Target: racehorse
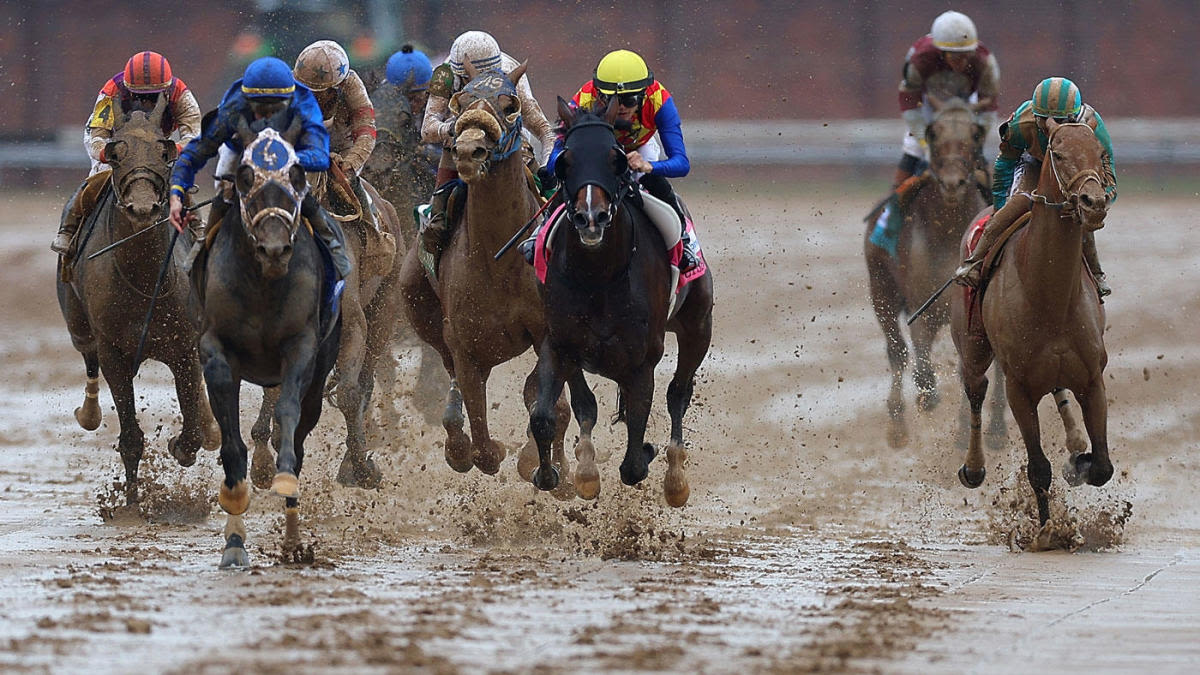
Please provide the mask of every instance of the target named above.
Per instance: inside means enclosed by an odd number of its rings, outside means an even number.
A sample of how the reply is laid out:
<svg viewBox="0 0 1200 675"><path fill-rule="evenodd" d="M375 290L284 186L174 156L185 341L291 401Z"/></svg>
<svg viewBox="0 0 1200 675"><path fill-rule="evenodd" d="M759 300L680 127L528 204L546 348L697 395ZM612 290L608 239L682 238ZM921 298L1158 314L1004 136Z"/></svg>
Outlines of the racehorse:
<svg viewBox="0 0 1200 675"><path fill-rule="evenodd" d="M247 450L240 433L238 392L243 380L265 387L280 387L279 400L273 409L280 440L271 491L285 498L285 550L299 550L298 477L304 460L304 440L319 420L325 381L337 358L342 318L328 298L337 296L332 270L299 213L307 186L305 171L299 165L292 145L301 133L298 116L282 135L269 126L255 135L242 118L237 131L245 149L235 176L239 208L229 208L205 258L193 271L201 311L200 355L210 397L222 433L221 460L224 476L217 501L228 514L225 530L226 546L220 566L246 565L244 514L250 503L250 489L247 480Z"/></svg>
<svg viewBox="0 0 1200 675"><path fill-rule="evenodd" d="M401 315L400 298L397 288L406 248L395 209L364 181L364 189L372 198L376 207L380 230L390 235L396 249L386 263L364 264L370 247L366 237L380 238L359 217L351 216L343 224L347 251L355 266L346 282L340 303L342 320L341 339L332 399L342 413L346 424L346 448L336 479L343 485L372 489L380 485L382 474L367 451L365 420L374 386L375 368L381 356L388 356L392 334ZM256 487L265 489L271 486L273 458L267 447L272 432L271 421L279 391L270 388L264 395L258 417L250 432L255 446L251 477ZM322 201L336 202L340 209L351 210L350 202L356 202L349 190L332 184L329 177L336 168L332 166L326 178L318 181L324 194Z"/></svg>
<svg viewBox="0 0 1200 675"><path fill-rule="evenodd" d="M467 473L473 465L489 475L497 472L506 451L490 437L487 422L486 382L492 368L524 353L531 346L539 349L546 330L536 279L520 256L493 257L512 235L535 215L539 206L528 186L527 172L520 155L521 109L515 86L526 69L523 63L506 76L498 71L476 72L468 65L469 83L451 100L451 107L458 116L453 152L458 175L468 184L465 212L441 256L435 277L426 270L419 257L420 245L409 248L401 276L406 315L419 336L437 350L452 381L442 421L447 433L444 456L454 470ZM556 447L563 465L561 445L571 413L565 402L560 400ZM524 389L525 406L531 406L536 393L535 370L527 377ZM470 437L463 431L463 404L470 421Z"/></svg>
<svg viewBox="0 0 1200 675"><path fill-rule="evenodd" d="M402 87L383 81L373 71L367 77L370 96L376 111L377 138L375 147L361 173L396 210L400 220L400 231L407 246L411 246L416 236L414 211L417 206L427 201L434 189L437 157L430 158L426 153L428 147L420 141L420 119L423 111L413 111ZM407 322L401 322L398 333L402 341L420 346L421 354L417 381L413 389L413 402L431 424L441 420L441 398L448 386L448 379L440 365L440 358L432 347L416 338ZM395 382L394 360L387 359L380 362L377 374L382 386ZM397 251L402 265L404 252Z"/></svg>
<svg viewBox="0 0 1200 675"><path fill-rule="evenodd" d="M974 168L986 133L967 104L958 96L944 100L929 96L937 112L925 134L930 156L929 172L905 197L905 218L894 257L869 240L876 218L869 218L863 244L869 277L869 290L875 315L884 333L892 376L888 402L889 421L888 442L893 447L903 447L908 440L902 377L909 360L909 350L898 318L903 314L910 314L951 276L958 262L958 241L984 203ZM915 359L913 375L917 390L917 405L923 411L932 410L939 401L936 378L930 354L938 332L949 322L949 297L941 297L913 322L909 330ZM994 397L989 436L1000 440L1005 437L1003 398Z"/></svg>
<svg viewBox="0 0 1200 675"><path fill-rule="evenodd" d="M120 426L118 447L125 469L125 494L128 505L138 502L138 471L145 444L136 416L133 377L140 364L134 362L150 305L155 305L145 338L143 358L164 362L172 373L183 421L182 432L167 443L171 454L183 467L194 464L198 447L216 448L219 432L202 388L195 330L187 315L188 284L180 265L190 245L190 234L184 235L185 243L173 247L169 227L149 227L165 213L171 163L176 157L176 145L162 134L161 122L167 99L161 95L150 114L138 110L114 120L113 134L104 152L112 169L110 197L102 198L81 233L70 282L63 282L63 263L60 258L57 298L75 348L84 356L87 378L84 405L75 411L76 420L85 430L96 430L102 419L98 402L99 374L102 369L116 408ZM106 246L146 228L151 231L89 261L89 256Z"/></svg>
<svg viewBox="0 0 1200 675"><path fill-rule="evenodd" d="M686 455L681 425L693 392L694 374L708 352L712 330L713 284L711 268L685 286L672 315L670 309L676 281L662 233L638 204L639 194L612 126L618 114L615 96L602 116L572 109L560 96L557 111L566 131L565 144L554 168L563 185L565 216L547 237L553 253L548 259L543 295L547 329L538 358L539 388L530 423L538 448L539 464L532 481L542 490L554 489L559 479L550 454L556 420L552 410L565 382L570 383L571 400L580 428L575 485L580 497L595 498L600 488L590 433L597 419L596 401L584 380L583 369L617 381L626 415L627 447L620 471L622 483L633 486L645 479L656 449L643 441L654 390L654 371L663 353L665 331L676 333L680 351L677 367L666 394L671 427L664 492L670 506L684 506L690 493L683 468Z"/></svg>
<svg viewBox="0 0 1200 675"><path fill-rule="evenodd" d="M1079 402L1091 447L1073 447L1063 475L1070 485L1104 485L1113 473L1106 437L1107 405L1103 372L1108 359L1103 340L1105 316L1093 278L1082 263L1082 234L1102 227L1108 204L1102 182L1101 145L1087 124L1048 122L1048 146L1035 189L1028 224L1006 243L998 242L992 251L1003 252L989 280L987 272L978 292L963 289L952 302L952 332L960 357L960 374L971 410L972 431L965 462L958 472L961 482L969 488L979 487L985 476L984 458L979 437L980 411L988 384L986 371L994 357L1004 373L1008 404L1023 437L1028 457L1027 474L1037 500L1040 524L1047 523L1051 466L1041 446L1037 404L1044 395L1053 392L1071 434L1062 387L1071 390ZM969 249L968 237L964 236L962 251Z"/></svg>

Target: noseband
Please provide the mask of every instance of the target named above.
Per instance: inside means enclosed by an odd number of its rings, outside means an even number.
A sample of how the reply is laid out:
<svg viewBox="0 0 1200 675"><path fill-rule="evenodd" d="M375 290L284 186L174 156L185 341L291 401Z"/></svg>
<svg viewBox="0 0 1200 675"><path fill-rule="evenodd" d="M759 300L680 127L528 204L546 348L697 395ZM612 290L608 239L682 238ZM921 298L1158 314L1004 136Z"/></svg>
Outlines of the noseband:
<svg viewBox="0 0 1200 675"><path fill-rule="evenodd" d="M449 105L451 112L458 115L475 110L481 110L480 103L487 108L482 111L493 117L501 128L501 132L492 149L489 159L484 161L482 169L485 174L490 164L505 160L520 149L523 124L521 110L521 101L515 85L501 71L490 71L474 78L451 98ZM517 111L506 116L496 105L500 95L507 95L516 102ZM464 94L468 94L476 98L465 111L461 107L460 97ZM465 124L456 124L455 132L456 136L464 130ZM466 119L460 116L460 121Z"/></svg>
<svg viewBox="0 0 1200 675"><path fill-rule="evenodd" d="M564 178L565 194L571 196L565 200L565 207L569 219L578 229L588 226L587 216L577 210L575 196L581 188L587 187L586 204L591 211L593 189L598 188L607 194L609 201L607 208L596 217L597 225L604 229L613 223L620 203L628 196L632 196L636 190L628 171L621 175L606 175L602 177L590 177L584 178L572 176ZM568 128L564 140L564 151L570 149L578 152L578 148L571 148L570 140L572 135L581 129L599 127L605 129L613 138L610 148L624 155L624 150L616 143L614 127L603 119L596 117L582 119Z"/></svg>
<svg viewBox="0 0 1200 675"><path fill-rule="evenodd" d="M251 230L269 216L279 217L289 224L290 238L294 243L299 227L301 205L308 191L307 183L302 191L294 190L289 175L290 169L299 162L293 148L275 129L268 127L259 133L257 138L244 150L241 165L251 167L254 172L254 180L250 189L239 198L241 215L248 235L253 242L258 240ZM274 185L283 191L291 200L290 208L274 205L265 206L251 214L247 208L247 203L252 201L269 185Z"/></svg>

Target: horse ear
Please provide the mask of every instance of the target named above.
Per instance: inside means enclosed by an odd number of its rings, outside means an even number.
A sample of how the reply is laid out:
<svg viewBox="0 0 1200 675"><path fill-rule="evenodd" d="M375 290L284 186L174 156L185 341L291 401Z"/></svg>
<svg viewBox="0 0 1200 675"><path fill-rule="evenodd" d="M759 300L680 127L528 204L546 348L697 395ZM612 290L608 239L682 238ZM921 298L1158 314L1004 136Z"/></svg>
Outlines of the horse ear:
<svg viewBox="0 0 1200 675"><path fill-rule="evenodd" d="M150 121L153 126L157 127L161 125L163 114L165 110L168 98L165 92L158 94L156 103L150 115Z"/></svg>
<svg viewBox="0 0 1200 675"><path fill-rule="evenodd" d="M571 107L569 102L558 95L557 99L557 103L559 119L569 128L574 123L576 116L576 111Z"/></svg>
<svg viewBox="0 0 1200 675"><path fill-rule="evenodd" d="M1053 133L1060 125L1055 119L1050 117L1046 117L1046 132L1048 137L1053 134Z"/></svg>
<svg viewBox="0 0 1200 675"><path fill-rule="evenodd" d="M510 72L507 76L510 82L515 86L526 72L528 64L528 58Z"/></svg>
<svg viewBox="0 0 1200 675"><path fill-rule="evenodd" d="M478 71L475 67L473 63L468 59L464 59L463 67L468 81L472 80L478 75Z"/></svg>
<svg viewBox="0 0 1200 675"><path fill-rule="evenodd" d="M239 115L237 121L236 132L243 147L248 146L257 137L250 128L245 116Z"/></svg>
<svg viewBox="0 0 1200 675"><path fill-rule="evenodd" d="M564 181L568 170L571 158L571 152L568 150L561 153L555 161L554 174L560 181Z"/></svg>
<svg viewBox="0 0 1200 675"><path fill-rule="evenodd" d="M253 186L255 176L254 169L248 165L242 165L236 170L234 182L237 192L241 195L246 195Z"/></svg>
<svg viewBox="0 0 1200 675"><path fill-rule="evenodd" d="M297 193L301 193L307 185L307 178L306 171L298 164L293 164L289 170L289 178L292 187Z"/></svg>
<svg viewBox="0 0 1200 675"><path fill-rule="evenodd" d="M294 115L290 123L282 134L283 138L290 144L295 146L301 136L302 130L302 123L299 115Z"/></svg>
<svg viewBox="0 0 1200 675"><path fill-rule="evenodd" d="M618 97L616 95L609 97L609 101L606 109L604 115L606 122L612 125L617 120L618 114L618 109L617 105L618 101Z"/></svg>

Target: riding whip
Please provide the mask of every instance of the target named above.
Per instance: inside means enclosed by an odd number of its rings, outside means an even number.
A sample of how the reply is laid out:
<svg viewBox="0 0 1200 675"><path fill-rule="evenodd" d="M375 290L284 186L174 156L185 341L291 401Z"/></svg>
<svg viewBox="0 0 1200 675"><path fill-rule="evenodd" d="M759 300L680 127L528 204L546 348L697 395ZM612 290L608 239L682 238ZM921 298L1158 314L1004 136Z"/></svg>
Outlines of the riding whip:
<svg viewBox="0 0 1200 675"><path fill-rule="evenodd" d="M509 250L514 246L551 203L555 201L561 189L561 187L551 195L551 196L538 210L528 222L524 224L494 256L494 260L498 260Z"/></svg>
<svg viewBox="0 0 1200 675"><path fill-rule="evenodd" d="M147 232L164 223L169 222L170 217L168 216L128 236L110 244L87 256L87 260L93 259ZM198 209L211 203L216 198L214 197L197 204L189 208L185 207L184 212Z"/></svg>
<svg viewBox="0 0 1200 675"><path fill-rule="evenodd" d="M954 277L951 277L910 316L905 325L910 325L951 285L954 281Z"/></svg>

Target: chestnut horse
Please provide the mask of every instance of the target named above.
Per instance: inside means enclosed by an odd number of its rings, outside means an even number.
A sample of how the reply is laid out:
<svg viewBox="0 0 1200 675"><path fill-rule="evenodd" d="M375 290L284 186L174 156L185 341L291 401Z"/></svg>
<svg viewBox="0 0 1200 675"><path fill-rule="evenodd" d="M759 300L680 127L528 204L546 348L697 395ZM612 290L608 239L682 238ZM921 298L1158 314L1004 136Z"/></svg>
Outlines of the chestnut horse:
<svg viewBox="0 0 1200 675"><path fill-rule="evenodd" d="M421 246L410 247L405 260L401 283L407 316L419 336L437 350L452 381L442 422L446 431L445 458L454 471L467 472L474 466L488 474L496 474L507 452L489 436L486 385L491 369L524 353L531 346L540 349L546 330L536 279L521 256L511 255L495 260L493 256L538 211L539 205L529 186L529 179L520 154L521 109L515 86L526 69L523 63L506 76L497 70L476 74L467 63L471 80L452 100L450 108L458 114L453 149L457 173L468 185L465 212L441 254L436 278L431 278L418 256ZM571 412L565 401L559 402L555 445L561 464L565 464L561 446ZM531 406L536 395L536 369L525 379L524 404ZM463 430L463 404L470 422L470 437Z"/></svg>
<svg viewBox="0 0 1200 675"><path fill-rule="evenodd" d="M890 418L888 440L891 447L903 447L908 441L903 385L904 370L909 362L909 349L898 318L913 311L951 276L958 262L958 244L973 217L985 204L973 169L986 132L962 98L939 99L930 97L937 114L925 132L930 155L929 175L906 197L905 220L899 236L896 258L869 240L876 218L869 218L864 244L873 310L886 338L887 354L892 376L887 406ZM939 330L949 322L949 296L943 295L912 323L909 329L914 359L913 378L917 388L917 406L922 411L932 410L939 401L936 377L930 355ZM995 396L989 436L1001 439L1005 436L1003 399Z"/></svg>
<svg viewBox="0 0 1200 675"><path fill-rule="evenodd" d="M1103 372L1108 359L1103 340L1105 317L1095 284L1082 261L1083 232L1102 228L1108 205L1102 182L1101 145L1088 125L1076 123L1058 124L1048 119L1048 145L1035 192L1026 196L1033 201L1029 223L1008 240L989 280L986 271L979 298L966 289L956 294L952 307L952 332L960 357L960 373L971 411L971 432L968 453L958 475L966 487L980 486L986 473L980 439L980 411L988 384L986 372L994 357L1004 373L1008 404L1021 433L1028 455L1027 475L1037 500L1040 523L1044 526L1049 517L1048 497L1052 469L1041 444L1037 405L1043 396L1053 392L1066 420L1065 395L1061 388L1069 389L1079 402L1091 448L1073 448L1063 475L1070 485L1104 485L1113 473L1106 437L1107 405Z"/></svg>
<svg viewBox="0 0 1200 675"><path fill-rule="evenodd" d="M603 116L573 109L560 97L557 111L566 131L565 144L554 168L563 185L565 215L548 236L554 252L548 261L543 296L548 330L538 356L539 389L530 424L539 450L539 465L531 480L543 491L555 488L560 476L552 464L551 449L556 420L553 409L565 383L570 383L571 399L580 427L575 484L579 497L597 497L600 483L590 434L597 418L596 402L583 377L584 369L618 382L626 413L627 445L619 476L626 485L636 485L645 479L656 449L644 439L654 391L654 371L663 354L665 332L676 333L680 356L666 395L671 425L664 490L667 502L676 508L687 503L689 489L683 467L686 458L682 421L692 397L695 373L707 354L712 334L713 278L711 267L685 287L671 313L675 280L663 236L644 210L623 151L614 134L618 103L614 96Z"/></svg>
<svg viewBox="0 0 1200 675"><path fill-rule="evenodd" d="M117 447L125 468L125 496L128 505L138 502L138 470L145 446L144 435L138 424L133 379L140 364L134 362L150 305L155 308L145 338L144 358L166 363L174 379L184 427L168 444L170 453L183 466L193 465L199 447L216 448L220 433L203 391L195 328L188 317L188 286L182 263L191 242L190 232L172 248L172 230L166 226L150 227L165 214L171 162L176 158L176 146L162 133L161 120L168 98L160 96L151 114L138 110L114 120L113 135L104 152L112 169L110 198L102 198L81 233L71 281L57 280L57 297L74 347L84 356L87 378L84 406L74 411L77 422L88 431L98 429L102 417L98 399L100 370L104 373L121 426ZM142 228L151 231L91 260L88 256ZM153 296L161 273L163 282L157 296Z"/></svg>

